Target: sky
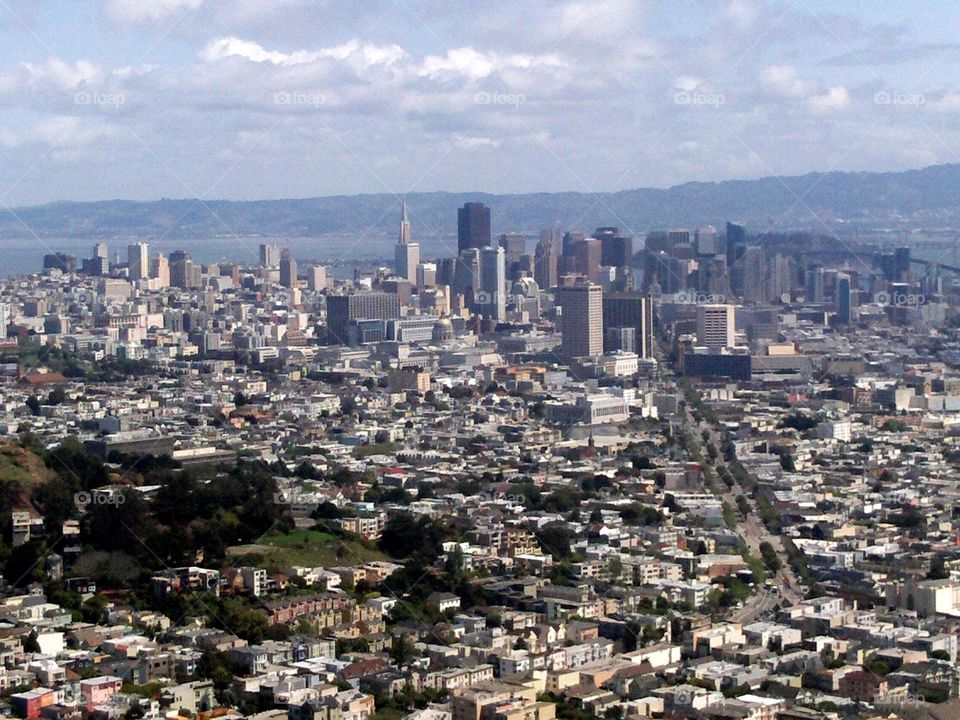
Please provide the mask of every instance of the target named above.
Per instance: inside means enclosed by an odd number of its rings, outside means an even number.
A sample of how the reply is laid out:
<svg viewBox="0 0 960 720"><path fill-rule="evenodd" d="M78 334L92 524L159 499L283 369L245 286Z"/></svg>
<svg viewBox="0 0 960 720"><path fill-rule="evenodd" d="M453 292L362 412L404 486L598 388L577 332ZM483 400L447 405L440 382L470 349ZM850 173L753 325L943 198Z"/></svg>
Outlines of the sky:
<svg viewBox="0 0 960 720"><path fill-rule="evenodd" d="M65 200L195 198L247 200L364 193L602 191L824 171L891 171L960 161L960 19L955 0L912 3L890 0L319 0L0 0L0 206L13 207Z"/></svg>

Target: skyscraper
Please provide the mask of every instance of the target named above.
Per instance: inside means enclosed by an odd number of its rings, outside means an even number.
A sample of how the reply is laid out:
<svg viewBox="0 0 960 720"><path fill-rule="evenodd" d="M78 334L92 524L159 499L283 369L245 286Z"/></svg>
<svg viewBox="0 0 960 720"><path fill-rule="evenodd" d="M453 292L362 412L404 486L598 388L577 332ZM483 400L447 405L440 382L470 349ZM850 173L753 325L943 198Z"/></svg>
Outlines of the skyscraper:
<svg viewBox="0 0 960 720"><path fill-rule="evenodd" d="M128 276L131 281L145 279L149 278L149 252L148 243L141 243L128 244Z"/></svg>
<svg viewBox="0 0 960 720"><path fill-rule="evenodd" d="M477 249L489 246L491 242L491 218L490 209L482 203L468 202L458 209L458 251L461 252L466 249L473 248Z"/></svg>
<svg viewBox="0 0 960 720"><path fill-rule="evenodd" d="M556 295L557 303L561 309L560 325L562 337L562 351L568 357L584 357L601 355L603 351L603 295L601 286L591 283L582 283L573 286L558 288Z"/></svg>
<svg viewBox="0 0 960 720"><path fill-rule="evenodd" d="M479 291L474 293L474 311L486 318L500 322L504 321L506 314L506 274L505 251L503 247L487 247L480 250L479 277Z"/></svg>
<svg viewBox="0 0 960 720"><path fill-rule="evenodd" d="M297 283L297 264L289 249L284 249L281 254L279 263L280 277L280 283L283 287L290 288L296 287Z"/></svg>
<svg viewBox="0 0 960 720"><path fill-rule="evenodd" d="M720 348L733 347L735 343L735 309L733 305L723 304L702 304L697 307L697 344L713 348Z"/></svg>
<svg viewBox="0 0 960 720"><path fill-rule="evenodd" d="M635 351L641 358L653 358L653 298L649 295L637 292L618 292L604 295L602 302L604 337L610 340L610 330L616 328L629 328L634 331ZM608 345L607 350L622 349Z"/></svg>
<svg viewBox="0 0 960 720"><path fill-rule="evenodd" d="M842 324L847 325L851 323L852 319L852 300L851 279L849 275L845 273L838 273L836 277L837 321Z"/></svg>
<svg viewBox="0 0 960 720"><path fill-rule="evenodd" d="M820 265L813 265L807 268L805 275L805 301L808 303L824 303L824 268Z"/></svg>
<svg viewBox="0 0 960 720"><path fill-rule="evenodd" d="M151 268L150 277L158 280L159 287L168 287L171 283L170 272L170 268L168 260L164 254L158 252L154 257Z"/></svg>
<svg viewBox="0 0 960 720"><path fill-rule="evenodd" d="M276 245L268 244L262 244L259 246L260 266L266 268L275 268L278 266L280 257L278 249Z"/></svg>
<svg viewBox="0 0 960 720"><path fill-rule="evenodd" d="M589 237L578 241L574 245L574 249L575 271L584 275L589 282L595 282L599 274L599 270L601 265L601 254L602 250L601 243L597 238Z"/></svg>
<svg viewBox="0 0 960 720"><path fill-rule="evenodd" d="M733 266L738 258L741 251L738 249L746 246L746 227L741 223L727 222L726 227L726 255L728 268Z"/></svg>
<svg viewBox="0 0 960 720"><path fill-rule="evenodd" d="M601 245L601 265L613 267L631 267L633 263L632 237L620 235L618 227L602 227L595 230L594 237L598 239Z"/></svg>
<svg viewBox="0 0 960 720"><path fill-rule="evenodd" d="M410 223L408 217L406 203L403 202L401 219L398 236L398 241L395 247L395 265L394 270L396 275L409 281L414 285L417 281L416 274L418 265L420 261L420 248L418 243L411 242Z"/></svg>
<svg viewBox="0 0 960 720"><path fill-rule="evenodd" d="M307 276L308 288L313 291L317 292L326 290L328 281L326 267L319 265L314 265L309 268Z"/></svg>
<svg viewBox="0 0 960 720"><path fill-rule="evenodd" d="M552 230L548 229L541 232L541 238L535 249L534 270L534 278L540 289L548 289L556 286L558 277L558 251L556 237Z"/></svg>

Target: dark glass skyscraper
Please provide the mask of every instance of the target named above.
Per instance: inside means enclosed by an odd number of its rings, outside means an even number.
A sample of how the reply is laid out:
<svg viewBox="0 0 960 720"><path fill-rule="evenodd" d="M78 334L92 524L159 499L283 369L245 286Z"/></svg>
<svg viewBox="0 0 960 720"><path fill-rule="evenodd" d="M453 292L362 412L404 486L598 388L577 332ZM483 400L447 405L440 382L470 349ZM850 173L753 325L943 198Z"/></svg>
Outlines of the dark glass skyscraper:
<svg viewBox="0 0 960 720"><path fill-rule="evenodd" d="M482 203L468 202L458 209L458 251L461 252L466 249L474 248L478 249L490 246L491 242L491 218L490 209Z"/></svg>

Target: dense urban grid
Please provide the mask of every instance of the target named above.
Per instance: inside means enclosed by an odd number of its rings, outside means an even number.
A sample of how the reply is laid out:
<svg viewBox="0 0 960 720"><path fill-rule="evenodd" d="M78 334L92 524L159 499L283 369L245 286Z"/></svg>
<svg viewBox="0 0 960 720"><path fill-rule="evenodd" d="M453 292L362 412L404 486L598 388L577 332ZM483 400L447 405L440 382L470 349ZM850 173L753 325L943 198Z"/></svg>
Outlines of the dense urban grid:
<svg viewBox="0 0 960 720"><path fill-rule="evenodd" d="M918 258L896 242L848 245L826 235L754 233L742 224L656 231L635 239L615 227L493 236L490 208L471 201L456 213L458 246L446 258L424 259L403 204L392 265L342 280L275 243L262 243L258 265L194 263L188 252L152 253L149 241L97 243L88 259L52 252L36 274L0 280L0 528L0 686L2 711L23 718L253 717L323 720L571 720L635 718L776 719L956 716L960 603L960 324L952 265Z"/></svg>

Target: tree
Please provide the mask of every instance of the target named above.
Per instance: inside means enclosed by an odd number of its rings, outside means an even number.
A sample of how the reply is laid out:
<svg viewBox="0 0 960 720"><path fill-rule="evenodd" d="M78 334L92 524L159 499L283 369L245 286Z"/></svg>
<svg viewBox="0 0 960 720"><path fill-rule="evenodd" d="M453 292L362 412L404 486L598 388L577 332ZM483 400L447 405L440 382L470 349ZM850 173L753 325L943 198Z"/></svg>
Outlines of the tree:
<svg viewBox="0 0 960 720"><path fill-rule="evenodd" d="M772 545L766 541L762 541L759 546L761 557L764 563L773 573L777 573L782 566L781 560Z"/></svg>
<svg viewBox="0 0 960 720"><path fill-rule="evenodd" d="M407 666L414 657L414 648L412 639L406 634L394 635L389 654L392 662L399 668L403 668Z"/></svg>
<svg viewBox="0 0 960 720"><path fill-rule="evenodd" d="M26 405L29 409L32 415L36 416L40 415L41 411L41 404L36 396L30 396L26 401Z"/></svg>

